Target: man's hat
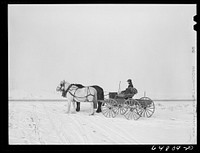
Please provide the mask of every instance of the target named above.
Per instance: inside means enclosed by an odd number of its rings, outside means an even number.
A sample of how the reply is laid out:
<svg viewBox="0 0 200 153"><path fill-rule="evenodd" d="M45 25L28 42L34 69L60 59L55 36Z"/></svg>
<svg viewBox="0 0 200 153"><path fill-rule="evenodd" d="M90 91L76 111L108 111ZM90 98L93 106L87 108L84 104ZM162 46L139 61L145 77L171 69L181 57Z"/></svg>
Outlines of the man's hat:
<svg viewBox="0 0 200 153"><path fill-rule="evenodd" d="M128 79L127 82L132 82L132 80L130 79Z"/></svg>

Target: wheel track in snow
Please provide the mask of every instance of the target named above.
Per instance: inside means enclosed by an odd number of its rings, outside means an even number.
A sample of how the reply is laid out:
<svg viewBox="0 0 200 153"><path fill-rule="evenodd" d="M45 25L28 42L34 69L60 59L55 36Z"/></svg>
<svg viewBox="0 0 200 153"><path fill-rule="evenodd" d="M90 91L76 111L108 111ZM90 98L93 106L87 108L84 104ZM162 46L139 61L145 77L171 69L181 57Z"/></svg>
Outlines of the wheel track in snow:
<svg viewBox="0 0 200 153"><path fill-rule="evenodd" d="M83 118L78 115L81 115L78 113L75 114L70 114L66 116L69 119L68 122L73 122L73 124L75 124L77 129L82 136L84 140L85 143L89 143L92 142L91 136L95 135L92 133L91 128L88 128L88 124L89 125L95 129L98 129L99 132L100 130L102 134L101 135L105 136L108 141L112 143L117 143L119 142L115 141L115 138L122 139L124 141L128 142L132 142L133 140L133 139L130 139L118 134L118 133L114 131L107 126L103 126L101 129L102 125L100 126L95 123L92 122L94 122L91 118L88 122L87 119L88 119L96 116L88 116L86 117L88 118L83 120ZM66 126L64 125L63 124L67 121L63 121L59 116L60 124L61 122L60 128L60 132L64 133L64 135L67 135L65 131L64 131L62 127ZM110 131L111 132L114 133L115 137L114 139L113 136L109 136ZM135 139L134 138L134 142L137 142L135 143L139 144L139 141ZM87 125L86 127L82 124L84 123ZM85 114L81 114L82 115L87 115ZM52 124L54 124L53 122ZM87 136L86 134L87 132ZM58 132L58 129L57 130Z"/></svg>
<svg viewBox="0 0 200 153"><path fill-rule="evenodd" d="M111 128L111 125L108 124L110 124L107 120L106 122L108 123L104 124L104 128L105 127L111 130L111 132L114 128L116 131L120 131L123 138L124 137L130 137L130 132L117 125L113 125L115 126ZM125 138L127 139L131 140L130 141L126 143L133 143L142 144L140 139L139 141L138 138L137 139L134 137L137 137L135 134L134 136L131 132L132 136L131 138Z"/></svg>
<svg viewBox="0 0 200 153"><path fill-rule="evenodd" d="M64 114L66 118L66 120L64 119L63 114L64 113L58 113L54 114L56 113L53 111L48 110L48 112L51 112L53 114L60 116L61 117L57 117L56 120L59 120L60 124L61 123L59 127L58 126L57 131L59 131L59 133L66 137L73 137L69 135L75 132L75 135L73 135L79 137L79 140L82 140L84 144L85 143L89 141L88 136L87 136L85 131L86 131L84 127L83 127L77 122L73 119L71 115L74 115L72 114ZM71 123L75 124L76 127L74 131L73 127L71 125ZM69 143L74 143L76 142L71 142L71 139L67 139L69 140ZM66 129L68 130L70 130L71 133L66 132ZM52 124L54 124L53 121L55 119L51 118L52 122ZM69 126L66 128L65 127L65 126ZM68 123L68 125L65 124ZM51 107L50 109L52 109ZM62 116L60 115L62 114Z"/></svg>
<svg viewBox="0 0 200 153"><path fill-rule="evenodd" d="M87 133L85 127L82 126L78 123L80 122L78 122L74 119L72 118L71 114L66 116L68 118L68 122L73 122L73 125L74 123L76 127L75 130L72 131L75 131L76 135L78 135L80 139L82 139L84 144L85 143L86 143L90 141L90 136L88 139ZM64 123L63 121L62 123ZM76 130L77 128L77 132Z"/></svg>
<svg viewBox="0 0 200 153"><path fill-rule="evenodd" d="M53 129L55 129L57 137L60 139L61 143L70 143L70 140L66 139L66 136L65 138L64 136L65 142L61 136L62 134L60 130L59 132L53 121L52 116L50 116L50 114L45 105L44 103L43 106L43 107L48 118L51 124Z"/></svg>
<svg viewBox="0 0 200 153"><path fill-rule="evenodd" d="M114 143L113 139L111 138L109 138L111 137L105 134L106 133L108 132L104 130L99 127L97 127L99 126L93 123L92 122L94 121L90 122L85 119L86 120L81 120L83 119L79 116L75 116L79 119L75 121L79 124L82 124L84 126L81 126L85 129L87 130L85 131L91 130L87 128L88 129L85 128L89 126L87 126L85 127L83 124L88 125L86 124L92 125L89 127L95 127L95 131L97 129L100 131L104 131L102 133L104 134L100 134L105 137L106 137L106 138L109 142L113 142ZM91 131L90 133L92 133Z"/></svg>
<svg viewBox="0 0 200 153"><path fill-rule="evenodd" d="M79 130L81 133L82 136L85 136L85 134L83 134L85 131L90 132L92 134L94 134L87 129L89 128L87 128L83 125L81 124L85 122L87 122L85 123L92 126L90 127L93 127L99 131L104 131L102 132L103 134L107 139L108 140L112 142L113 142L114 138L113 140L112 135L110 138L109 133L111 132L116 134L113 135L116 135L119 139L119 137L127 142L133 142L133 141L137 143L138 144L142 144L137 139L131 138L132 139L128 138L126 138L130 135L127 133L128 132L122 129L118 129L120 128L116 126L115 127L111 128L109 126L105 126L110 124L107 122L106 124L100 125L96 124L96 121L94 124L94 120L93 122L92 117L96 117L94 116L87 116L87 120L88 119L91 121L84 120L78 115L86 115L85 113L83 114L80 113L82 112L74 114L70 114L69 113L68 118L70 118L73 123L76 124ZM123 132L123 133L119 135L120 134L115 131L112 130L114 129L112 128L117 129L122 132ZM74 117L73 119L73 115L76 115L75 119ZM124 135L124 132L126 136L122 136ZM80 131L84 131L84 132L83 132ZM87 140L87 135L86 138ZM99 116L98 117L99 119ZM106 121L106 118L105 119Z"/></svg>
<svg viewBox="0 0 200 153"><path fill-rule="evenodd" d="M45 142L41 136L40 128L39 123L40 125L40 120L37 114L36 110L36 106L34 104L33 106L33 110L32 114L33 112L32 116L33 114L33 120L35 117L35 133L37 133L38 139L41 144L45 144Z"/></svg>
<svg viewBox="0 0 200 153"><path fill-rule="evenodd" d="M86 120L82 120L84 119L79 117L80 114L75 115L77 116L72 116L75 114L69 114L68 117L73 123L77 125L78 129L82 134L80 134L84 137L85 137L86 140L85 143L94 143L94 139L92 139L92 137L94 133L92 133L92 132L88 125L88 121L87 123L83 122ZM111 141L113 140L109 138L106 139L109 139ZM84 124L86 125L88 126L84 126Z"/></svg>
<svg viewBox="0 0 200 153"><path fill-rule="evenodd" d="M91 125L92 126L96 129L98 129L98 131L102 131L103 135L107 137L108 139L112 141L115 140L116 137L117 138L121 138L123 141L130 142L130 143L134 141L135 143L140 144L141 144L140 141L136 140L138 139L132 138L131 139L126 137L125 135L124 137L124 133L126 133L128 132L122 129L119 129L120 128L116 126L111 128L109 127L111 126L106 126L110 124L109 123L108 121L105 121L107 123L99 125L96 122L98 122L98 119L94 122L95 118L94 120L91 120L93 119L91 118L96 116L91 116L86 119L90 119L88 120L84 120L85 123L86 121L86 123ZM80 125L80 120L82 123L82 119L81 117L77 115L77 118L79 119L78 121ZM116 135L114 139L112 135L111 137L110 136L109 137L110 133L114 133L113 135ZM116 130L112 130L114 129L118 129L117 131L120 131L121 132L119 136L119 134L120 133L116 132ZM100 118L102 117L98 116L98 118ZM126 134L127 135L128 137L128 134ZM106 120L106 118L104 119ZM118 143L117 141L116 143Z"/></svg>
<svg viewBox="0 0 200 153"><path fill-rule="evenodd" d="M19 138L21 138L26 142L34 140L38 140L40 144L44 144L45 143L41 136L40 129L40 125L39 127L40 121L40 120L35 110L36 106L32 104L31 105L33 106L33 110L31 107L29 109L31 110L21 111L19 112L17 118L15 118L16 122L15 120L16 128L20 131L18 132L22 132L22 136ZM17 111L18 110L18 106L15 110ZM9 110L10 111L12 112L13 111ZM12 105L15 106L17 105ZM12 115L14 114L10 114ZM21 119L23 120L20 120Z"/></svg>

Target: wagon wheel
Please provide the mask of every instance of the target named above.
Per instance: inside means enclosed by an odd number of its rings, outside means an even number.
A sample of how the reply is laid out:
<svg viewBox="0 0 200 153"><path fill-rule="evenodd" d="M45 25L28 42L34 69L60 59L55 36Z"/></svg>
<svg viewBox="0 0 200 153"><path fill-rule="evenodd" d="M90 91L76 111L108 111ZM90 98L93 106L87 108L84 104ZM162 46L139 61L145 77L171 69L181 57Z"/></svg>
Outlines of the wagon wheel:
<svg viewBox="0 0 200 153"><path fill-rule="evenodd" d="M111 117L115 118L118 113L118 110L117 101L113 99L107 99L109 100L105 100L104 105L101 106L101 109L104 116L110 118Z"/></svg>
<svg viewBox="0 0 200 153"><path fill-rule="evenodd" d="M143 97L138 100L140 100L141 108L138 113L139 113L141 117L148 117L148 118L152 116L155 110L155 106L154 103L150 98L146 97Z"/></svg>
<svg viewBox="0 0 200 153"><path fill-rule="evenodd" d="M128 107L126 106L121 106L123 107L119 108L120 114L123 115L128 111Z"/></svg>
<svg viewBox="0 0 200 153"><path fill-rule="evenodd" d="M141 117L138 113L140 107L141 107L139 102L137 100L133 99L127 99L125 102L125 103L128 107L128 109L124 115L126 119L131 120L132 119L136 120L140 118Z"/></svg>
<svg viewBox="0 0 200 153"><path fill-rule="evenodd" d="M128 103L126 103L126 101L121 105L119 105L119 111L121 115L124 115L128 110Z"/></svg>

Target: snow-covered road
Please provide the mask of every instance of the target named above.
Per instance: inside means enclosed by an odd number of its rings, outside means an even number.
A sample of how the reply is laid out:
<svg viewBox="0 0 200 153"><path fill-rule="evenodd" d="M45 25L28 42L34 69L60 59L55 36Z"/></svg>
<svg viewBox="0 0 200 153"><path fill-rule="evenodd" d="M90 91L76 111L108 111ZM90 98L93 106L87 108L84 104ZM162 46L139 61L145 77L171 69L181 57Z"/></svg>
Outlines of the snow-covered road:
<svg viewBox="0 0 200 153"><path fill-rule="evenodd" d="M123 115L118 115L114 118L107 118L101 113L97 113L93 116L89 116L90 108L90 103L81 103L81 111L74 114L66 114L67 107L66 103L60 102L37 102L23 101L19 102L9 101L9 144L196 144L196 109L193 102L155 102L156 111L151 118L141 118L137 121L133 120L127 120Z"/></svg>

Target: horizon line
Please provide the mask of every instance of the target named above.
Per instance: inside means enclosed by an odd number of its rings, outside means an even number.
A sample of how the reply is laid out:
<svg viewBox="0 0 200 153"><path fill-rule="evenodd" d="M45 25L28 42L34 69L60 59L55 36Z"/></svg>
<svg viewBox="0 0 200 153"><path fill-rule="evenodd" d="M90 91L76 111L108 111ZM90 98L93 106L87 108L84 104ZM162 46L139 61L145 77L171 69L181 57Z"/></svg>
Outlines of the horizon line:
<svg viewBox="0 0 200 153"><path fill-rule="evenodd" d="M66 99L8 99L8 101L66 101ZM198 101L195 99L152 99L150 100L157 101Z"/></svg>

